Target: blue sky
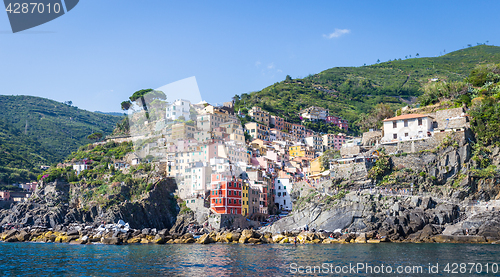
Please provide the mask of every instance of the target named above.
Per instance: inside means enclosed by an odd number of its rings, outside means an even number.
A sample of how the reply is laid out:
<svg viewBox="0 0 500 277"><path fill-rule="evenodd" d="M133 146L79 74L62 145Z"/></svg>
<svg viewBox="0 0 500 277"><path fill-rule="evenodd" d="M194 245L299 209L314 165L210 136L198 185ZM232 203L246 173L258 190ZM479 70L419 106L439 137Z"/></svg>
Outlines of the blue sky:
<svg viewBox="0 0 500 277"><path fill-rule="evenodd" d="M284 79L287 74L294 78L303 77L336 66L358 66L418 54L422 57L433 57L479 43L500 44L497 30L500 1L248 1L165 1L82 0L74 9L63 16L46 24L12 35L6 12L0 12L0 94L41 96L59 101L71 100L78 107L93 111L120 111L120 102L127 99L134 91L145 88L155 88L195 75L203 100L210 102L229 101L233 95L258 90Z"/></svg>

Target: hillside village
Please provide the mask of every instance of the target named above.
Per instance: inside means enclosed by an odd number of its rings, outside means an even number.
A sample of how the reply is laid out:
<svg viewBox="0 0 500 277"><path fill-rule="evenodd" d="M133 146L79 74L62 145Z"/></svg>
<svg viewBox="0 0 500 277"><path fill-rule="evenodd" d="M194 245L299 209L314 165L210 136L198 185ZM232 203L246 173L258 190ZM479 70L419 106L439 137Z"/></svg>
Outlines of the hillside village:
<svg viewBox="0 0 500 277"><path fill-rule="evenodd" d="M371 130L360 137L352 137L343 133L333 134L321 134L305 128L302 124L291 123L280 117L271 115L260 107L254 107L248 111L251 121L242 126L239 119L244 115L234 110L231 101L217 107L204 102L193 104L186 100L180 99L166 105L165 117L152 123L142 119L140 112L128 117L131 121L130 136L108 137L105 142L96 142L95 146L113 141L119 143L133 141L136 152L127 154L123 159L113 161L114 168L124 171L137 164L152 162L162 169L165 177L175 178L177 185L176 195L184 201L186 207L191 210L234 219L236 215L263 222L271 215L285 215L293 209L293 189L306 188L329 194L341 193L336 189L332 189L332 179L347 179L366 178L370 169L382 153L395 155L433 149L448 135L464 134L469 127L468 116L464 107L426 112L422 109L411 109L407 107L400 110L401 115L385 119L382 130ZM349 122L328 113L328 109L312 106L300 111L302 121L323 121L328 124L333 124L348 132ZM72 165L77 174L91 166L85 161L77 161L71 164L64 164L60 167ZM373 182L363 181L362 188L375 187ZM335 155L322 155L329 152Z"/></svg>
<svg viewBox="0 0 500 277"><path fill-rule="evenodd" d="M268 103L259 103L254 94L235 98L231 101L216 106L205 102L193 103L185 98L167 102L162 92L150 89L137 91L129 100L122 102L122 109L128 113L108 137L96 136L96 142L81 147L59 164L44 168L38 183L17 184L19 193L12 190L1 192L1 204L6 208L17 202L29 203L38 190L59 179L70 186L68 209L75 209L82 219L102 220L96 214L108 214L115 218L114 207L131 203L145 204L162 180L168 183L162 193L175 188L174 194L169 201L178 203L167 209L170 215L194 212L198 224L207 223L214 228L260 226L292 212L292 218L305 208L305 203L325 204L329 207L337 207L347 194L378 192L406 198L425 195L463 201L498 199L496 186L488 179L498 173L496 123L500 124L492 111L497 104L498 94L498 67L491 65L479 65L464 82L449 82L436 78L426 79L419 102L402 108L378 103L386 109L377 111L378 105L372 108L372 115L361 115L356 122L348 122L331 104L295 104L283 114ZM352 222L346 222L340 227L358 226L352 214ZM282 84L295 86L299 81L291 80ZM12 216L4 222L15 222ZM367 215L365 225L370 221Z"/></svg>
<svg viewBox="0 0 500 277"><path fill-rule="evenodd" d="M166 105L165 118L151 122L140 120L141 112L131 115L131 135L108 137L106 141L93 143L98 146L111 141L119 143L134 141L135 151L120 159L115 159L109 166L122 171L142 163L154 162L157 166L164 169L164 177L176 178L177 188L176 195L193 211L209 209L209 214L228 215L238 215L263 222L271 215L285 215L293 209L292 189L297 186L328 193L340 193L337 189L331 190L331 179L348 179L365 178L381 152L394 155L428 150L436 147L449 134L463 133L470 127L465 108L446 109L430 112L406 107L400 110L401 115L385 119L382 130L371 130L360 137L348 136L344 133L332 134L321 134L305 128L303 124L291 123L278 116L271 115L260 107L254 107L247 112L251 121L242 126L239 119L245 115L234 110L231 101L217 107L204 102L193 104L186 100L180 99ZM328 109L312 106L298 112L302 121L320 121L337 126L347 133L349 126L347 121L330 114ZM71 165L77 176L92 167L92 162L85 159L58 165L63 168ZM11 199L10 195L20 194L3 192L2 200L26 201L30 193ZM373 182L364 181L362 188L374 187ZM36 190L36 184L30 184L28 190ZM323 155L327 150L337 155ZM154 126L154 132L147 126Z"/></svg>

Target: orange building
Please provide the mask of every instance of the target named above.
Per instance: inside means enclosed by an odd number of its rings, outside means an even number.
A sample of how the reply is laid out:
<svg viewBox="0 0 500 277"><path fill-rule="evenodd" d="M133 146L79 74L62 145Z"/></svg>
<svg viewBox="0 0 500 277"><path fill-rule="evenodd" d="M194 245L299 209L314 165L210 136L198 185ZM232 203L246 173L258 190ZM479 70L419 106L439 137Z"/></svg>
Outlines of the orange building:
<svg viewBox="0 0 500 277"><path fill-rule="evenodd" d="M242 206L242 184L241 180L234 179L232 176L220 173L216 173L211 175L211 201L210 199L211 209L218 214L241 214Z"/></svg>

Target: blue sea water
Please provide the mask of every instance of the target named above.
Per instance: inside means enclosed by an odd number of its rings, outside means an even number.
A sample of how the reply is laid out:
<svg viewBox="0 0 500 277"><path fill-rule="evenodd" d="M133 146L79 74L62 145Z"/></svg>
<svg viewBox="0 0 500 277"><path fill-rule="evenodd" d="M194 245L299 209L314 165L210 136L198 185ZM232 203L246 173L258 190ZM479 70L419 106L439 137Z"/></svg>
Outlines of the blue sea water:
<svg viewBox="0 0 500 277"><path fill-rule="evenodd" d="M44 243L0 243L0 275L5 276L193 276L286 276L290 275L365 276L500 276L500 245L474 244L399 244L393 243L381 244L281 245L243 245L239 244L181 245L126 245L122 246L100 245L77 245ZM433 270L438 272L429 272L429 266L433 266ZM390 265L392 272L387 273Z"/></svg>

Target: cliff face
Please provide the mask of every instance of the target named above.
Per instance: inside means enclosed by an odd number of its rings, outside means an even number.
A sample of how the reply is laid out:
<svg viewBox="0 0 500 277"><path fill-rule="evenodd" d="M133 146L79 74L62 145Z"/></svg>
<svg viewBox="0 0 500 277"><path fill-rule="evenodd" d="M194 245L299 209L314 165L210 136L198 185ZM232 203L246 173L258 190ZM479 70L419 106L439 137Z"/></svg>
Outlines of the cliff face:
<svg viewBox="0 0 500 277"><path fill-rule="evenodd" d="M495 219L500 205L479 211L474 208L482 202L500 198L500 175L495 171L477 170L477 149L472 144L473 139L466 133L458 133L450 136L433 149L411 153L399 154L388 156L391 169L389 173L376 183L366 178L335 179L330 186L323 185L321 190L307 190L294 191L293 195L300 195L294 204L294 210L290 215L265 228L266 231L279 232L303 229L306 225L311 228L333 231L337 229L348 229L352 231L376 232L393 240L407 239L417 241L425 241L430 237L445 231L445 235L463 235L467 233L487 237L500 238L500 222ZM491 160L491 165L500 165L500 149L491 146L484 158ZM341 190L352 191L344 196L334 194Z"/></svg>
<svg viewBox="0 0 500 277"><path fill-rule="evenodd" d="M311 229L333 231L337 229L346 229L365 232L376 231L383 236L387 236L392 240L397 240L418 232L428 225L433 226L443 226L456 220L460 215L458 205L440 201L438 202L429 197L407 196L394 197L378 194L370 194L368 190L361 192L351 192L336 204L317 203L311 204L266 228L265 231L276 232L290 231L303 229L306 225Z"/></svg>
<svg viewBox="0 0 500 277"><path fill-rule="evenodd" d="M57 180L50 183L41 185L34 193L28 202L15 204L12 208L0 211L0 225L3 226L8 224L22 226L39 226L55 228L59 225L68 225L72 223L84 223L90 225L99 225L103 223L115 223L120 219L129 223L130 227L135 229L148 228L167 229L173 226L179 209L172 193L175 189L175 179L163 179L155 183L151 191L147 192L139 199L131 202L127 201L118 203L107 208L103 208L97 205L91 206L91 208L79 208L83 206L78 204L85 200L85 196L79 194L78 186Z"/></svg>

